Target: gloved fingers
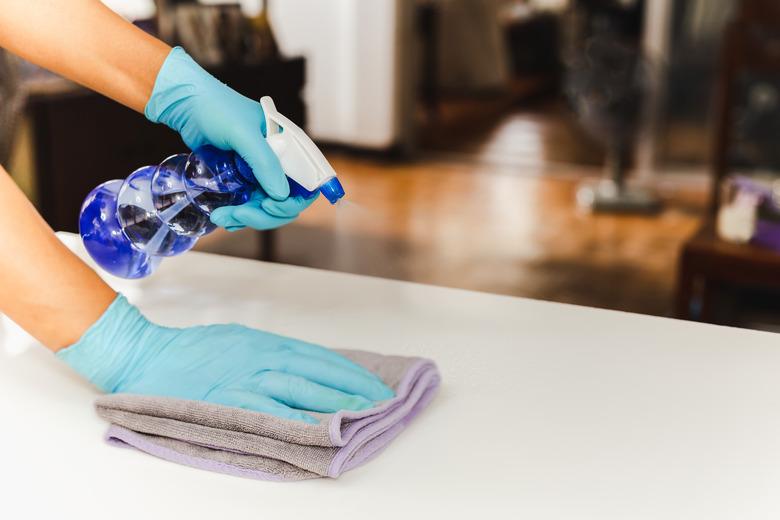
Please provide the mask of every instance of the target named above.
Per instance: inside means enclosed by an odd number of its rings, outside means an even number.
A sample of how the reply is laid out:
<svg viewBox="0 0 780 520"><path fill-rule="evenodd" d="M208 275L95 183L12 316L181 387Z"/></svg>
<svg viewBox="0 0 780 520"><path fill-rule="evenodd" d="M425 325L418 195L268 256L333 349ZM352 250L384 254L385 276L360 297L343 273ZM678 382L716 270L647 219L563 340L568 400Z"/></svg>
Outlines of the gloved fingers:
<svg viewBox="0 0 780 520"><path fill-rule="evenodd" d="M381 379L377 376L363 367L337 352L318 345L290 338L286 338L285 345L294 352L301 355L319 359L354 370L362 374L367 374L376 379L381 381Z"/></svg>
<svg viewBox="0 0 780 520"><path fill-rule="evenodd" d="M316 195L307 199L301 196L292 196L282 201L278 201L274 199L268 198L261 201L261 206L264 211L270 215L282 218L293 218L298 216L301 212L312 204L317 199Z"/></svg>
<svg viewBox="0 0 780 520"><path fill-rule="evenodd" d="M225 206L213 210L210 216L210 219L212 223L229 231L235 231L246 227L233 217L233 210L236 206Z"/></svg>
<svg viewBox="0 0 780 520"><path fill-rule="evenodd" d="M293 409L286 405L279 402L268 396L239 389L221 389L210 393L207 397L207 401L228 406L246 409L292 420L297 420L316 425L319 421L313 417L305 413Z"/></svg>
<svg viewBox="0 0 780 520"><path fill-rule="evenodd" d="M211 214L210 218L211 222L230 231L246 227L250 227L257 230L268 230L277 228L287 224L293 221L294 217L281 218L269 214L265 212L257 201L251 201L238 206L227 206L215 209Z"/></svg>
<svg viewBox="0 0 780 520"><path fill-rule="evenodd" d="M283 200L289 197L289 184L278 159L259 130L255 133L241 133L232 144L233 149L247 162L261 186L270 197L279 200Z"/></svg>
<svg viewBox="0 0 780 520"><path fill-rule="evenodd" d="M317 383L296 375L273 371L263 371L256 375L251 382L252 388L257 392L295 408L326 413L331 413L341 410L364 410L372 407L373 403L364 397L357 395L352 395Z"/></svg>
<svg viewBox="0 0 780 520"><path fill-rule="evenodd" d="M371 373L359 366L349 367L316 357L312 357L305 355L297 355L286 363L284 371L289 374L299 376L316 383L350 394L358 395L373 401L382 401L394 397L394 392L378 378Z"/></svg>
<svg viewBox="0 0 780 520"><path fill-rule="evenodd" d="M267 213L261 208L251 205L237 206L233 213L234 218L243 225L259 230L268 230L277 228L285 225L293 221L295 217L280 218Z"/></svg>
<svg viewBox="0 0 780 520"><path fill-rule="evenodd" d="M236 206L223 206L212 211L210 220L214 224L224 228L230 232L245 228L246 226L234 218L233 213ZM260 204L267 196L262 188L259 188L251 194L250 198L251 199L244 204L260 207Z"/></svg>

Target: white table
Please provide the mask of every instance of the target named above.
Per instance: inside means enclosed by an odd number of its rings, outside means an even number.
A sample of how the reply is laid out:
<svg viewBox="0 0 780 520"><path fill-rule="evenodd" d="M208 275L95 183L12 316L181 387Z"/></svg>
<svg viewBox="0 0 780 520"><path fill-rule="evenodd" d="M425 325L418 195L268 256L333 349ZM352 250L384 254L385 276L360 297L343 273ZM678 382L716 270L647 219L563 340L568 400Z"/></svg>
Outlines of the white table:
<svg viewBox="0 0 780 520"><path fill-rule="evenodd" d="M483 518L576 519L735 519L780 517L780 336L776 335L294 267L195 253L164 261L158 274L140 282L110 281L157 322L173 325L235 321L331 346L426 356L437 360L443 374L443 388L430 407L376 460L338 479L286 484L261 482L200 471L103 444L104 426L91 409L96 392L40 346L33 346L6 324L0 344L0 518L251 518L411 518L451 511L458 516L473 512ZM78 253L84 254L74 236L62 236Z"/></svg>

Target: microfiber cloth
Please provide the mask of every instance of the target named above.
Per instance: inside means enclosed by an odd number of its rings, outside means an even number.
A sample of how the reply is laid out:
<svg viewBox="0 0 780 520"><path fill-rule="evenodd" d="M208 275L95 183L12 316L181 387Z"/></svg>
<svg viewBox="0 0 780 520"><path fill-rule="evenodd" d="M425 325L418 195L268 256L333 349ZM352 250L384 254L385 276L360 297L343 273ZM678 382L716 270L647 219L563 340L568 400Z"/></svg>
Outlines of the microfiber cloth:
<svg viewBox="0 0 780 520"><path fill-rule="evenodd" d="M331 414L309 413L320 421L316 425L246 410L203 402L162 397L126 394L113 394L100 397L96 403L97 413L111 423L107 433L108 442L119 446L132 447L160 458L203 469L256 479L286 481L326 477L333 478L370 460L389 444L431 401L439 385L440 374L432 361L419 358L382 355L359 351L338 351L342 354L376 374L397 393L395 397L371 409L356 412L342 411Z"/></svg>

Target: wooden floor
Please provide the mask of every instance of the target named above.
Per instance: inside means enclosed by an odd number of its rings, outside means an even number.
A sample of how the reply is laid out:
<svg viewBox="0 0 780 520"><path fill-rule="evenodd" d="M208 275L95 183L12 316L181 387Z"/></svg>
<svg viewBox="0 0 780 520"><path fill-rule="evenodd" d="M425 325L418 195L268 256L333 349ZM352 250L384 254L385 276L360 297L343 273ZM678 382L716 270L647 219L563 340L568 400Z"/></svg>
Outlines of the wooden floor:
<svg viewBox="0 0 780 520"><path fill-rule="evenodd" d="M598 147L584 146L574 124L554 107L548 114L524 108L514 110L495 120L493 126L479 127L471 140L459 137L451 147L439 145L412 162L388 161L336 152L328 154L349 194L345 206L333 208L321 199L295 222L278 232L277 259L286 263L461 288L658 315L670 314L678 248L694 232L706 200L705 179L671 180L664 176L659 188L667 204L663 212L654 217L594 215L579 210L574 203L574 193L580 180L600 174ZM198 249L250 257L257 255L259 239L251 230L235 233L217 232L201 241Z"/></svg>
<svg viewBox="0 0 780 520"><path fill-rule="evenodd" d="M507 107L505 102L492 105L477 101L463 101L444 104L434 121L424 121L420 136L424 147L430 154L445 153L452 157L473 161L510 164L520 167L536 166L551 169L557 167L586 166L597 167L603 164L604 154L601 147L581 129L574 117L560 100L543 98L535 101L533 97L519 105L518 101Z"/></svg>

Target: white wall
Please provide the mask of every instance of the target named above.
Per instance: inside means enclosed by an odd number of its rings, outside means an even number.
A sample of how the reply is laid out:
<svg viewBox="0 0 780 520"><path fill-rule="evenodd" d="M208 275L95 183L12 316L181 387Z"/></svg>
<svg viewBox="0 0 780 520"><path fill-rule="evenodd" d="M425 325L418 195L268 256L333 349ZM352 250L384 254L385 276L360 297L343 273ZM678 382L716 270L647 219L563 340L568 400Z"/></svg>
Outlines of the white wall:
<svg viewBox="0 0 780 520"><path fill-rule="evenodd" d="M281 49L284 55L304 55L307 59L307 84L305 94L308 110L308 132L316 139L370 148L385 148L397 143L401 106L400 102L398 69L399 43L398 0L276 0L271 2L271 21Z"/></svg>

